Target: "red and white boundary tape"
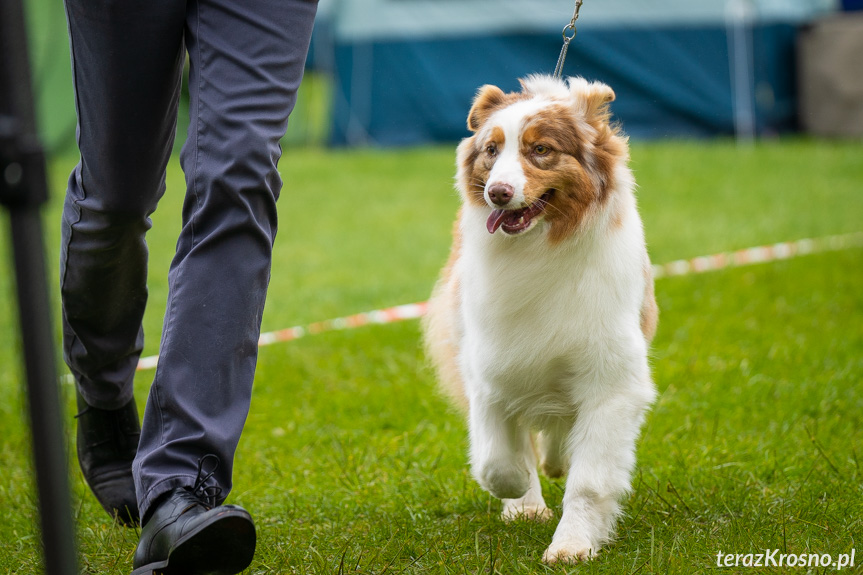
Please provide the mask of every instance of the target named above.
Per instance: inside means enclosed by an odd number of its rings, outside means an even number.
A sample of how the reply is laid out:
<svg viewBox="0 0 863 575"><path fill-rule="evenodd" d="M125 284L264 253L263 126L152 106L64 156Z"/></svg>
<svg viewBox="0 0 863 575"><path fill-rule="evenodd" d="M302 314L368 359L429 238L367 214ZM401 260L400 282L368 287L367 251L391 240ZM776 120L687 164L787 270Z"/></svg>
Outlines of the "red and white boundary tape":
<svg viewBox="0 0 863 575"><path fill-rule="evenodd" d="M307 336L329 331L349 329L375 324L386 324L406 320L419 318L426 314L427 302L419 303L402 305L384 309L364 312L349 316L331 319L302 326L298 326L271 332L261 333L259 340L259 347L295 340ZM158 355L140 358L137 368L138 371L156 368L158 361Z"/></svg>
<svg viewBox="0 0 863 575"><path fill-rule="evenodd" d="M663 264L654 264L653 269L654 277L658 278L687 275L774 261L823 252L863 247L863 232L786 242L682 260L678 260ZM427 302L420 302L357 314L260 334L259 347L295 340L307 336L329 331L349 329L375 324L385 324L422 317L427 312ZM138 371L156 368L158 356L150 356L139 359Z"/></svg>
<svg viewBox="0 0 863 575"><path fill-rule="evenodd" d="M771 245L754 247L706 256L702 256L687 260L678 260L663 264L653 265L654 278L686 275L717 270L730 267L737 267L786 259L809 254L863 247L863 232L857 232L812 239L803 239L791 242L784 242Z"/></svg>

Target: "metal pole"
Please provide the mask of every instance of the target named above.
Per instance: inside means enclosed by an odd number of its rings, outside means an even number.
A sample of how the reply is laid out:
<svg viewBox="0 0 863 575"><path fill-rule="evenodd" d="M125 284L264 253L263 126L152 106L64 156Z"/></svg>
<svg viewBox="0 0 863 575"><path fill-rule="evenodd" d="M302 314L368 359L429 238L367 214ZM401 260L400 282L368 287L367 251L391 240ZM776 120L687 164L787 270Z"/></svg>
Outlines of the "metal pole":
<svg viewBox="0 0 863 575"><path fill-rule="evenodd" d="M22 0L0 0L0 112L0 201L9 211L26 379L35 471L37 483L45 572L50 575L76 575L77 567L74 528L71 511L66 443L58 382L48 286L46 278L40 207L48 198L44 156L36 134L24 14Z"/></svg>
<svg viewBox="0 0 863 575"><path fill-rule="evenodd" d="M754 16L754 9L749 0L730 0L726 3L727 35L732 93L732 101L736 136L738 144L751 145L755 139L756 131L753 91L754 77L752 47L752 35Z"/></svg>

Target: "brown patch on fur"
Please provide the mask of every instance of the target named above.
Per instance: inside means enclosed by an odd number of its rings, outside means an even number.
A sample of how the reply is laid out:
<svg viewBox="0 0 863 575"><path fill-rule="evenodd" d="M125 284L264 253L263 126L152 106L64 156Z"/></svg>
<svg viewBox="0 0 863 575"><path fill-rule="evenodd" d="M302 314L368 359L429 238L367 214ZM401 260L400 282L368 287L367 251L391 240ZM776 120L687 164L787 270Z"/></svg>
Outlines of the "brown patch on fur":
<svg viewBox="0 0 863 575"><path fill-rule="evenodd" d="M505 145L505 135L503 129L498 126L494 126L488 136L484 141L480 142L478 141L483 152L486 152L486 156L483 160L484 166L486 169L490 170L494 163L496 156L488 154L488 149L493 147L496 151L495 154Z"/></svg>
<svg viewBox="0 0 863 575"><path fill-rule="evenodd" d="M458 187L469 198L471 195L476 193L476 189L480 184L484 187L485 182L476 179L473 173L475 165L480 153L480 151L475 144L475 137L471 137L463 139L457 148L457 173L456 175Z"/></svg>
<svg viewBox="0 0 863 575"><path fill-rule="evenodd" d="M493 111L503 106L506 95L499 87L491 85L484 85L478 91L467 117L467 128L475 133L486 121Z"/></svg>
<svg viewBox="0 0 863 575"><path fill-rule="evenodd" d="M610 110L608 105L617 98L614 91L607 85L601 83L593 82L588 85L588 89L584 95L584 99L586 106L584 110L585 114L588 118L595 118L606 124L610 121Z"/></svg>
<svg viewBox="0 0 863 575"><path fill-rule="evenodd" d="M612 200L610 207L611 211L611 216L610 225L611 229L615 231L623 228L625 221L626 211L622 202Z"/></svg>
<svg viewBox="0 0 863 575"><path fill-rule="evenodd" d="M453 241L449 258L436 285L428 304L428 310L422 321L423 325L424 343L427 357L432 361L436 370L441 391L451 399L455 405L466 413L468 408L468 401L458 363L458 352L456 344L456 330L452 322L458 315L458 294L460 287L460 281L455 271L455 265L460 256L462 242L460 225L462 214L460 210L453 229Z"/></svg>
<svg viewBox="0 0 863 575"><path fill-rule="evenodd" d="M657 331L659 310L655 298L653 273L649 259L646 256L643 271L645 282L645 288L640 317L640 324L641 330L648 344L651 342Z"/></svg>
<svg viewBox="0 0 863 575"><path fill-rule="evenodd" d="M580 150L583 145L583 138L578 132L576 119L570 107L562 104L556 104L544 108L530 118L522 133L522 149L523 155L530 151L531 145L540 143L550 147L553 153L561 153L575 157L578 157Z"/></svg>
<svg viewBox="0 0 863 575"><path fill-rule="evenodd" d="M598 83L590 83L587 91L582 93L584 100L584 117L588 125L596 131L591 143L583 149L587 152L583 158L587 164L603 197L614 185L614 171L616 166L629 162L628 139L622 132L619 125L611 123L611 116L610 103L615 100L615 95L612 89L607 85Z"/></svg>
<svg viewBox="0 0 863 575"><path fill-rule="evenodd" d="M453 239L448 259L441 272L440 282L449 283L456 280L454 269L456 263L460 257L461 253L462 238L461 223L463 208L459 208L455 222L453 223L451 235Z"/></svg>
<svg viewBox="0 0 863 575"><path fill-rule="evenodd" d="M585 104L585 109L591 111L591 115L581 120L572 107L562 104L548 106L530 118L522 136L522 163L527 181L525 195L536 199L550 189L554 192L545 216L551 224L549 238L552 243L557 243L574 233L590 212L594 204L605 204L614 185L614 171L618 163L628 161L627 141L620 133L618 128L608 123L610 112L599 103ZM541 155L534 152L538 144L550 148L550 152Z"/></svg>
<svg viewBox="0 0 863 575"><path fill-rule="evenodd" d="M460 160L460 184L466 195L466 199L473 204L482 206L486 205L484 197L484 191L488 176L497 158L496 154L490 154L487 150L491 147L500 150L505 142L504 131L499 127L495 126L488 135L481 139L478 134L464 141L459 147L459 156L465 155Z"/></svg>
<svg viewBox="0 0 863 575"><path fill-rule="evenodd" d="M495 111L506 107L520 100L528 99L531 95L523 93L504 93L499 87L491 85L484 85L478 91L473 102L467 118L467 128L475 133L488 119Z"/></svg>

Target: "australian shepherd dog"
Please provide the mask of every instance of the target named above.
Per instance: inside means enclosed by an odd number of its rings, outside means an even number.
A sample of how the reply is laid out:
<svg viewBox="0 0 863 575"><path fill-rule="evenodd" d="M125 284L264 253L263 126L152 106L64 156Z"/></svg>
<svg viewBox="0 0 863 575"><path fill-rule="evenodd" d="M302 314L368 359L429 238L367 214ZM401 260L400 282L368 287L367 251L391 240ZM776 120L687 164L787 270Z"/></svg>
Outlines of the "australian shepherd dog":
<svg viewBox="0 0 863 575"><path fill-rule="evenodd" d="M536 75L523 80L521 93L505 93L494 85L480 88L466 119L472 135L462 141L457 150L457 186L463 203L454 228L451 256L434 291L424 323L426 348L444 389L464 408L469 428L471 470L480 486L502 501L502 518L547 520L554 515L543 499L537 466L549 477L567 476L560 520L543 560L547 562L573 562L593 557L612 537L622 498L630 491L637 439L646 411L656 396L648 362L648 347L658 323L651 267L634 195L635 181L628 165L628 140L610 119L609 103L616 97L608 85L573 77L565 81Z"/></svg>

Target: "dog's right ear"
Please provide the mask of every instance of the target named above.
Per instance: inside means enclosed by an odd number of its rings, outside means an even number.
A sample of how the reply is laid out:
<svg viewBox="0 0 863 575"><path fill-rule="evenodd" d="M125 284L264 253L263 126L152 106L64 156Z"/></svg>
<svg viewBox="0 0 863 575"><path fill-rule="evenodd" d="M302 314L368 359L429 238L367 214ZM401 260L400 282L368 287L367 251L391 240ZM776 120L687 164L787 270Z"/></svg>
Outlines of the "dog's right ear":
<svg viewBox="0 0 863 575"><path fill-rule="evenodd" d="M505 99L505 94L501 89L496 86L490 85L484 85L478 91L468 115L467 120L467 128L473 132L476 132L488 118L495 109L504 103Z"/></svg>

